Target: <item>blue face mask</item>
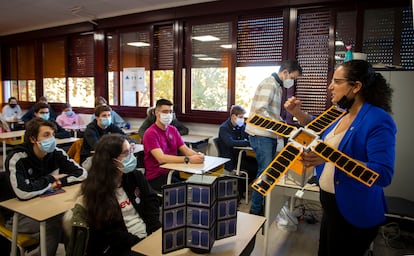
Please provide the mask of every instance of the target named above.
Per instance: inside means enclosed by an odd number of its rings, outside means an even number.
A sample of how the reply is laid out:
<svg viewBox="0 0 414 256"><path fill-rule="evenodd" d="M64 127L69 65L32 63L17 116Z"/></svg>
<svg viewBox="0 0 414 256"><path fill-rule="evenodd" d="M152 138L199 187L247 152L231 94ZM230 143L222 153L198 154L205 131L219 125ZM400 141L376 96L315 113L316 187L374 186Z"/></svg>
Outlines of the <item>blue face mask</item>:
<svg viewBox="0 0 414 256"><path fill-rule="evenodd" d="M74 112L71 110L65 112L66 116L72 116Z"/></svg>
<svg viewBox="0 0 414 256"><path fill-rule="evenodd" d="M100 122L101 125L105 127L107 127L111 125L111 118L102 118Z"/></svg>
<svg viewBox="0 0 414 256"><path fill-rule="evenodd" d="M46 113L48 114L39 114L39 117L45 120L49 120L50 116L50 113Z"/></svg>
<svg viewBox="0 0 414 256"><path fill-rule="evenodd" d="M49 153L53 152L56 148L56 139L54 137L50 137L52 138L45 139L39 142L37 142L41 151L48 153Z"/></svg>
<svg viewBox="0 0 414 256"><path fill-rule="evenodd" d="M119 169L124 173L128 173L131 172L135 170L137 164L137 160L135 156L131 153L130 152L129 156L122 160L121 162L123 165L123 167Z"/></svg>

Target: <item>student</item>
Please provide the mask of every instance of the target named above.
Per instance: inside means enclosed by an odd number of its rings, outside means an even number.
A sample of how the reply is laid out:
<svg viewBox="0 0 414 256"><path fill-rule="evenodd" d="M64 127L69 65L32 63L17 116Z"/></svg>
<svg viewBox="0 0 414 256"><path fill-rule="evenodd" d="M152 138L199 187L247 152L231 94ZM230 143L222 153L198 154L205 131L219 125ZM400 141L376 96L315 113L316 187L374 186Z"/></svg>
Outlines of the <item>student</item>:
<svg viewBox="0 0 414 256"><path fill-rule="evenodd" d="M103 136L96 146L88 176L81 186L80 198L78 198L76 208L81 207L85 209L89 235L86 252L78 255L131 255L131 247L161 227L159 219L159 200L157 195L150 187L143 174L135 169L137 160L131 151L127 136L119 134L109 134ZM77 220L81 211L74 211L73 214L78 213ZM74 248L69 247L71 252Z"/></svg>
<svg viewBox="0 0 414 256"><path fill-rule="evenodd" d="M379 177L371 187L362 184L345 173L339 170L331 163L324 160L312 152L302 154L303 162L306 167L316 166L316 171L320 187L320 197L323 213L320 231L319 250L318 255L364 255L377 234L379 227L384 223L387 207L383 189L390 184L394 173L396 134L396 126L390 114L391 108L392 90L382 75L375 72L371 64L362 60L353 60L342 64L334 72L333 78L328 88L332 95L331 102L348 111L346 115L332 125L323 133L322 138L325 142L378 173ZM292 96L284 105L287 111L297 118L300 123L304 125L311 121L312 117L301 109L301 101Z"/></svg>
<svg viewBox="0 0 414 256"><path fill-rule="evenodd" d="M45 120L49 120L54 123L56 127L56 131L54 135L57 139L69 138L72 136L70 132L67 131L62 127L54 120L50 120L50 109L48 104L44 103L36 103L33 107L35 117L41 118Z"/></svg>
<svg viewBox="0 0 414 256"><path fill-rule="evenodd" d="M56 121L59 125L63 127L68 126L78 126L83 125L83 122L79 115L78 115L73 111L71 106L70 103L66 103L63 105L62 112L57 118Z"/></svg>
<svg viewBox="0 0 414 256"><path fill-rule="evenodd" d="M23 200L27 200L40 195L49 190L74 184L83 181L87 176L87 172L73 160L68 157L65 151L56 147L56 141L54 135L56 127L53 122L39 118L35 118L27 123L26 127L24 143L15 147L8 155L5 162L5 168L6 172L9 177L10 186L15 196ZM46 231L47 255L55 255L58 244L60 240L61 226L61 216L60 215L46 221ZM18 231L22 233L27 233L39 240L39 222L24 216L20 214L19 219ZM9 214L6 226L11 229L12 225L12 214Z"/></svg>
<svg viewBox="0 0 414 256"><path fill-rule="evenodd" d="M173 105L171 101L164 99L160 99L156 102L155 111L156 121L146 131L143 138L144 152L144 161L146 177L152 188L160 192L162 185L166 184L169 171L168 169L161 168L160 165L164 163L204 163L204 154L196 152L186 146L181 137L178 131L174 126L170 125L173 118ZM182 153L182 157L177 155L178 151Z"/></svg>
<svg viewBox="0 0 414 256"><path fill-rule="evenodd" d="M26 123L31 120L31 119L35 117L34 110L32 106L24 115L23 115L21 119ZM51 120L56 120L57 115L53 108L49 105L49 116ZM38 102L36 103L43 103L48 104L48 101L46 97L44 96L40 96Z"/></svg>
<svg viewBox="0 0 414 256"><path fill-rule="evenodd" d="M145 132L148 128L150 126L156 121L155 112L155 108L153 107L151 107L147 109L147 116L144 121L140 127L138 131L140 138L143 138ZM181 135L185 135L189 133L189 129L180 122L178 120L175 115L174 113L173 115L173 119L171 123L171 125L175 126Z"/></svg>
<svg viewBox="0 0 414 256"><path fill-rule="evenodd" d="M111 117L112 121L111 122L120 128L125 128L129 129L130 127L129 123L126 122L118 113L111 109ZM95 108L102 105L108 105L106 99L101 96L99 96L95 98ZM92 116L92 121L95 117L96 116Z"/></svg>
<svg viewBox="0 0 414 256"><path fill-rule="evenodd" d="M83 163L88 157L92 155L91 151L95 150L96 145L97 143L103 135L111 133L116 133L125 135L121 128L112 123L111 112L112 114L111 108L106 105L101 105L95 108L95 119L90 123L87 126L84 133L84 138L81 151L81 163ZM129 139L131 143L135 142L131 139Z"/></svg>
<svg viewBox="0 0 414 256"><path fill-rule="evenodd" d="M272 119L278 121L282 120L280 116L282 105L281 106L282 95L284 88L288 89L294 85L294 80L298 78L302 73L302 69L296 60L289 60L282 62L278 73L274 73L259 84L255 92L251 106L250 115L258 114ZM269 165L276 155L278 140L277 135L271 132L263 130L248 123L245 131L250 135L249 138L250 144L255 152L258 165L257 177L260 176L264 169ZM253 191L252 196L252 201L250 213L258 215L263 215L263 196L256 191Z"/></svg>
<svg viewBox="0 0 414 256"><path fill-rule="evenodd" d="M17 100L15 97L10 97L8 100L8 105L5 105L2 110L2 114L5 121L10 122L16 122L20 120L22 116L22 111L20 106L18 105Z"/></svg>

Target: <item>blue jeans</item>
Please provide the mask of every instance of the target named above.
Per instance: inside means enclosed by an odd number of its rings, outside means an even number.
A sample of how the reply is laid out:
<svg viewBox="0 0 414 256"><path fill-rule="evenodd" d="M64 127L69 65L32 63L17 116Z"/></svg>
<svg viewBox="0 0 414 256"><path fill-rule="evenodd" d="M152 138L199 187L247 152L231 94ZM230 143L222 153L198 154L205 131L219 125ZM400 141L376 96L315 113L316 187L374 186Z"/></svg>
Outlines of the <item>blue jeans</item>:
<svg viewBox="0 0 414 256"><path fill-rule="evenodd" d="M258 170L256 178L260 176L263 171L272 161L276 157L277 143L277 139L267 137L257 136L249 136L250 145L253 149L255 153L258 166ZM251 212L257 214L263 211L263 196L259 193L253 189L252 197Z"/></svg>

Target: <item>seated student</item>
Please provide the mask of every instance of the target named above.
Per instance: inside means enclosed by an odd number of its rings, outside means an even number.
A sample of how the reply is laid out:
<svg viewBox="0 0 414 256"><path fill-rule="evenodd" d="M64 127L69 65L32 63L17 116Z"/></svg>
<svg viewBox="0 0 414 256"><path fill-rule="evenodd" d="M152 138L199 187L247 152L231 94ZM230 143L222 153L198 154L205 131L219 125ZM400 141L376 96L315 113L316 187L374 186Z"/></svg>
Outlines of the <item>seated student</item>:
<svg viewBox="0 0 414 256"><path fill-rule="evenodd" d="M84 137L81 152L81 163L83 163L88 157L92 155L91 151L94 151L97 143L103 135L111 133L117 133L125 135L121 128L112 123L111 114L111 108L106 105L101 105L95 108L95 119L90 123L87 126L84 133ZM133 140L128 137L129 141L135 144Z"/></svg>
<svg viewBox="0 0 414 256"><path fill-rule="evenodd" d="M3 107L2 112L3 118L8 122L16 122L20 120L22 116L22 111L20 106L18 105L17 100L15 97L10 97L8 100L8 104Z"/></svg>
<svg viewBox="0 0 414 256"><path fill-rule="evenodd" d="M40 195L49 190L74 184L83 181L87 176L87 172L73 160L68 157L64 150L56 147L56 141L54 135L56 127L53 122L39 118L35 118L27 123L26 127L24 143L15 147L8 155L5 162L5 170L9 178L9 184L15 196L20 199L27 200ZM60 242L61 226L61 215L46 220L46 233L47 255L55 255L58 244ZM20 214L19 219L18 231L29 234L39 240L39 233L40 227L39 222ZM8 213L6 227L12 228L12 213Z"/></svg>
<svg viewBox="0 0 414 256"><path fill-rule="evenodd" d="M245 147L250 146L248 135L245 131L245 123L244 116L246 112L241 106L235 105L231 107L230 113L230 117L224 122L220 125L219 129L218 144L220 148L220 152L219 157L231 158L231 161L225 163L225 169L228 171L232 171L236 168L238 157L239 150L234 149L234 147ZM247 170L249 177L249 183L255 179L257 170L257 163L255 157L250 157L245 154L244 153L241 164L241 169ZM246 186L242 186L243 188Z"/></svg>
<svg viewBox="0 0 414 256"><path fill-rule="evenodd" d="M161 186L167 183L167 179L169 171L168 169L161 168L160 165L166 163L204 163L204 154L195 152L185 145L180 135L175 127L171 125L173 117L173 105L170 100L161 99L156 102L155 111L156 121L146 131L143 138L144 152L144 161L146 177L153 189L161 192ZM177 155L178 151L182 152L182 156Z"/></svg>
<svg viewBox="0 0 414 256"><path fill-rule="evenodd" d="M111 109L111 122L120 128L125 128L129 129L130 127L129 123L126 122L118 113ZM99 96L95 98L95 108L102 105L107 105L107 103L106 99L101 96ZM92 116L92 121L95 117L96 116Z"/></svg>
<svg viewBox="0 0 414 256"><path fill-rule="evenodd" d="M78 115L73 111L71 106L70 103L66 103L63 105L62 112L58 117L57 116L56 122L63 127L67 126L78 125L83 125L83 122L79 115Z"/></svg>
<svg viewBox="0 0 414 256"><path fill-rule="evenodd" d="M151 107L147 109L147 116L144 121L140 127L138 131L139 136L142 138L143 138L145 131L156 121L155 112L155 108L153 107ZM180 122L179 122L175 116L175 114L173 114L173 119L171 123L171 125L175 126L180 134L181 135L185 135L189 133L189 129L186 127Z"/></svg>
<svg viewBox="0 0 414 256"><path fill-rule="evenodd" d="M24 123L26 123L35 117L34 113L34 109L33 107L29 109L21 118ZM49 105L49 109L50 117L51 120L56 120L57 115L53 108ZM48 101L46 97L44 96L39 97L37 104L38 103L43 103L48 104Z"/></svg>
<svg viewBox="0 0 414 256"><path fill-rule="evenodd" d="M53 123L54 123L56 127L56 131L54 135L57 139L69 138L72 136L70 132L67 131L62 127L54 120L50 120L50 109L48 104L44 103L36 103L33 107L35 117L41 118L45 120L49 120Z"/></svg>
<svg viewBox="0 0 414 256"><path fill-rule="evenodd" d="M69 255L132 255L131 247L161 227L159 215L159 200L157 194L151 188L142 173L135 169L137 160L131 151L127 136L119 134L109 134L103 136L96 146L88 176L81 186L80 196L77 200L76 208L85 209L69 211L65 216L65 223L71 215L79 220L79 217L87 219L89 237L87 241L86 252L71 253L77 246L70 241L68 249ZM71 232L77 232L73 228ZM76 233L70 236L76 237Z"/></svg>

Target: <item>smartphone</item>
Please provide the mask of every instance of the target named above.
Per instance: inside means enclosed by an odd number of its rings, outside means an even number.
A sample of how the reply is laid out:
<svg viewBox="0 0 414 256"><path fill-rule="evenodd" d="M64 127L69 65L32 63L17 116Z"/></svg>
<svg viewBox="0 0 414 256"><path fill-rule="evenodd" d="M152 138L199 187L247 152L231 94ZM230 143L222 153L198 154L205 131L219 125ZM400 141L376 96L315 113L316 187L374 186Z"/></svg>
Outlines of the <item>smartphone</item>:
<svg viewBox="0 0 414 256"><path fill-rule="evenodd" d="M39 196L41 197L45 197L53 195L58 194L65 192L67 192L62 188L58 188L60 189L53 189L45 191L42 195Z"/></svg>

